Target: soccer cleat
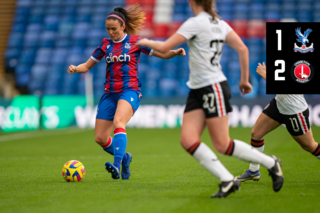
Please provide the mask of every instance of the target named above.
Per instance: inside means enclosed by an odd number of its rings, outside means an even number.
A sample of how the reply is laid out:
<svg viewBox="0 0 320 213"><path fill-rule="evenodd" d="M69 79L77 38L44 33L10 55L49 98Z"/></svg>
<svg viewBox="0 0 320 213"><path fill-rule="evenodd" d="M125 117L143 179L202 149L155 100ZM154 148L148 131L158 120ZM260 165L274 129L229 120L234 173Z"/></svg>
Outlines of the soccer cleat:
<svg viewBox="0 0 320 213"><path fill-rule="evenodd" d="M234 180L226 182L221 182L223 183L219 184L219 188L220 188L218 192L212 195L211 198L222 198L227 197L230 193L235 192L235 191L240 189L240 182L236 179L234 179Z"/></svg>
<svg viewBox="0 0 320 213"><path fill-rule="evenodd" d="M269 171L269 175L272 177L273 183L273 188L275 192L278 192L282 187L284 180L284 178L281 167L281 163L280 159L275 156L270 156L275 159L275 164L272 168L267 171Z"/></svg>
<svg viewBox="0 0 320 213"><path fill-rule="evenodd" d="M131 175L129 165L130 167L130 164L132 160L132 155L129 153L124 153L127 155L127 159L126 161L122 161L122 165L121 176L123 180L125 180L129 179L130 175Z"/></svg>
<svg viewBox="0 0 320 213"><path fill-rule="evenodd" d="M246 170L245 173L240 175L236 177L238 181L239 180L241 182L243 182L249 180L259 181L261 177L261 175L258 169L258 171L253 172L250 170Z"/></svg>
<svg viewBox="0 0 320 213"><path fill-rule="evenodd" d="M115 179L119 179L120 177L120 173L118 168L114 165L109 162L108 161L105 165L105 169L110 173L112 174L112 178Z"/></svg>

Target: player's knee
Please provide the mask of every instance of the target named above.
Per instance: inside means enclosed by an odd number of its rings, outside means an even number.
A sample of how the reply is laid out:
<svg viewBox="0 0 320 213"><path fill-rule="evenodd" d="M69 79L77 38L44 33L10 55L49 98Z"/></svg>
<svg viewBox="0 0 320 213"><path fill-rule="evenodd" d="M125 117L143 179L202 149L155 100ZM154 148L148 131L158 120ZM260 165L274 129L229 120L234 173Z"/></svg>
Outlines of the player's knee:
<svg viewBox="0 0 320 213"><path fill-rule="evenodd" d="M313 147L308 144L302 144L304 143L300 144L301 148L304 149L304 150L312 153L313 152L312 148Z"/></svg>
<svg viewBox="0 0 320 213"><path fill-rule="evenodd" d="M105 143L105 141L103 137L100 136L102 135L95 135L95 142L100 145L103 146Z"/></svg>
<svg viewBox="0 0 320 213"><path fill-rule="evenodd" d="M259 131L258 132L256 128L253 128L251 131L251 138L255 140L262 140L263 139L263 135L260 134Z"/></svg>
<svg viewBox="0 0 320 213"><path fill-rule="evenodd" d="M122 117L115 117L113 121L114 126L115 130L117 128L125 128L126 123L125 125L124 120Z"/></svg>
<svg viewBox="0 0 320 213"><path fill-rule="evenodd" d="M226 154L225 153L228 148L229 144L229 142L221 140L217 140L213 142L214 147L216 150L217 151L222 154Z"/></svg>
<svg viewBox="0 0 320 213"><path fill-rule="evenodd" d="M182 135L180 139L180 143L182 147L186 150L187 150L198 141L200 140L198 139L186 136L184 136Z"/></svg>

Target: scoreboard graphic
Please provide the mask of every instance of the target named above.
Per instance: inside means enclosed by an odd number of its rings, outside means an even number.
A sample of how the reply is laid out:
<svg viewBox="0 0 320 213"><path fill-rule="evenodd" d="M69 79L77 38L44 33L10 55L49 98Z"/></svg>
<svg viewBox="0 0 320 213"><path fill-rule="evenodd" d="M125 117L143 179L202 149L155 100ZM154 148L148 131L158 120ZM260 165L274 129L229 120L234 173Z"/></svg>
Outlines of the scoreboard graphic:
<svg viewBox="0 0 320 213"><path fill-rule="evenodd" d="M305 23L301 22L287 23L283 22L277 23L266 23L267 34L266 38L267 54L267 60L266 64L267 68L267 94L320 94L320 31L320 23Z"/></svg>

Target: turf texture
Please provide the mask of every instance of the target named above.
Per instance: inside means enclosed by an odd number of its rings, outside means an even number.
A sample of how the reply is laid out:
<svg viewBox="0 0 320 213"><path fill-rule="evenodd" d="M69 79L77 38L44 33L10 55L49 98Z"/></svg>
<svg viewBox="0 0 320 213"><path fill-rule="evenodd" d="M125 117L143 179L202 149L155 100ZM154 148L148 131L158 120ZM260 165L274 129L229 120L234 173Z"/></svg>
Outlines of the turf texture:
<svg viewBox="0 0 320 213"><path fill-rule="evenodd" d="M98 212L102 213L119 212L211 212L320 212L317 205L320 192L319 171L320 162L310 154L300 148L282 126L265 137L265 154L274 154L282 160L285 182L281 191L277 193L273 192L271 179L264 168L261 169L262 177L259 182L246 182L241 185L241 190L223 199L209 199L210 195L218 190L219 181L209 173L181 147L179 141L180 129L127 129L128 141L127 151L133 154L133 161L131 165L132 174L129 180L113 180L105 170L104 165L107 160L113 162L113 158L99 147L94 141L94 131L73 129L6 134L0 134L0 212ZM61 175L62 164L70 160L80 160L84 165L87 172L86 177L80 182L66 182ZM249 164L235 158L217 154L222 163L235 175L242 174ZM230 128L230 137L249 142L251 128ZM208 132L204 131L202 140L212 148ZM320 142L320 128L313 127L314 138Z"/></svg>

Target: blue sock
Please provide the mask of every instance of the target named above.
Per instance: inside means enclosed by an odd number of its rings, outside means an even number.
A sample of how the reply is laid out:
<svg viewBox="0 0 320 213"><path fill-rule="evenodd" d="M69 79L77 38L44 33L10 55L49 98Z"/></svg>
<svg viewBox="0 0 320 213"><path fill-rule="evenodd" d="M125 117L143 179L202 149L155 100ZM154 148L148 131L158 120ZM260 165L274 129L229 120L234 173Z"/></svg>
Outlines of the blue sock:
<svg viewBox="0 0 320 213"><path fill-rule="evenodd" d="M114 130L113 150L114 156L114 164L120 171L120 165L125 153L127 143L127 139L126 130L122 128L118 128Z"/></svg>
<svg viewBox="0 0 320 213"><path fill-rule="evenodd" d="M123 156L122 162L126 162L127 160L127 154L125 152Z"/></svg>
<svg viewBox="0 0 320 213"><path fill-rule="evenodd" d="M109 137L109 139L107 143L103 146L102 147L104 151L110 153L108 154L114 155L113 144L114 144L113 141L112 137Z"/></svg>

